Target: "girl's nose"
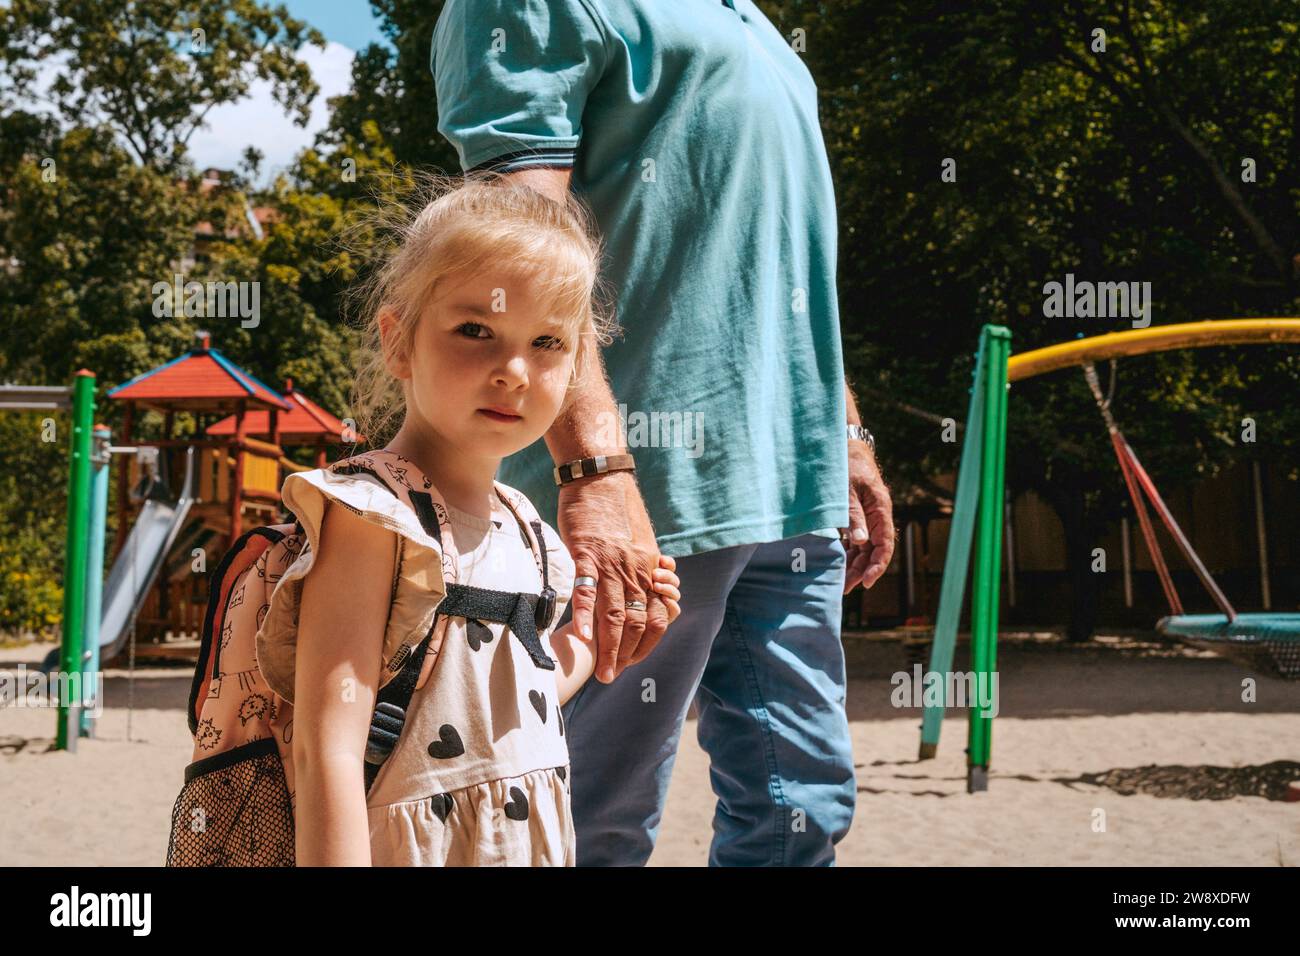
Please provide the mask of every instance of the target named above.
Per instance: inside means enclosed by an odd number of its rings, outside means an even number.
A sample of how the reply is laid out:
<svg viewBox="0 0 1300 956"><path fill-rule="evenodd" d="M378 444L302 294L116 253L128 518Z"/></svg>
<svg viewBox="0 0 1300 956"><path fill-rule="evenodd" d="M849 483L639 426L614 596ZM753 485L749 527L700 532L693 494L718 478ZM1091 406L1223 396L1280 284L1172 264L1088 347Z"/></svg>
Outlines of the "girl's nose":
<svg viewBox="0 0 1300 956"><path fill-rule="evenodd" d="M510 388L514 388L528 382L527 362L522 355L515 355L509 357L505 363L497 367L493 376L495 384Z"/></svg>

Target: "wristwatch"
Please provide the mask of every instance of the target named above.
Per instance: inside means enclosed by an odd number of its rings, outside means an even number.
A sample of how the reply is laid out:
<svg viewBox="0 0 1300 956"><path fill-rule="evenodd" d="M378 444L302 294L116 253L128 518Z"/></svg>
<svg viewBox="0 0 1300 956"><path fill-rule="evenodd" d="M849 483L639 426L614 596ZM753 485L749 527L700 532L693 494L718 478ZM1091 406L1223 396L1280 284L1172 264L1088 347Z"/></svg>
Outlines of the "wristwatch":
<svg viewBox="0 0 1300 956"><path fill-rule="evenodd" d="M563 463L552 469L556 485L561 486L585 477L616 471L635 471L634 458L629 454L618 454L614 455L589 457Z"/></svg>
<svg viewBox="0 0 1300 956"><path fill-rule="evenodd" d="M849 439L854 439L865 442L874 452L875 448L875 439L871 432L861 425L857 424L847 424L847 435Z"/></svg>

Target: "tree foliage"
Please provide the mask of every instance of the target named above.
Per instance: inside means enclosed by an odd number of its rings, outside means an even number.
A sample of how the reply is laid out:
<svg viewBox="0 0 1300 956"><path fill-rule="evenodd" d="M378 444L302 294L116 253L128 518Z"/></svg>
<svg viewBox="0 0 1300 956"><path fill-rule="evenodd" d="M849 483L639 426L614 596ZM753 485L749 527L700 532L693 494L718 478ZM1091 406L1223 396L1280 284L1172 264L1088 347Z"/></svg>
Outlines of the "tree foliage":
<svg viewBox="0 0 1300 956"><path fill-rule="evenodd" d="M294 55L305 42L324 46L324 36L289 16L283 6L271 8L250 0L13 0L0 9L0 58L9 77L8 96L34 96L42 69L57 71L47 93L60 114L77 122L98 117L110 125L141 163L174 172L183 160L186 144L212 108L244 98L254 80L270 81L275 100L303 126L308 121L310 104L318 90L308 67Z"/></svg>

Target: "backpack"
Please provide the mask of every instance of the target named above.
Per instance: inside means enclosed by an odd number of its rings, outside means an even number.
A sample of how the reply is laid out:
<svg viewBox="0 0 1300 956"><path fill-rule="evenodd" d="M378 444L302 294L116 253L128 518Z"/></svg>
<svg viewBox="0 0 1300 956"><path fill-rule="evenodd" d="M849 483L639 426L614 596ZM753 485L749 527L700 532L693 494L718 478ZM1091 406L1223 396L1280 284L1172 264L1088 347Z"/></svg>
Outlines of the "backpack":
<svg viewBox="0 0 1300 956"><path fill-rule="evenodd" d="M221 866L266 867L295 865L292 741L292 704L270 688L257 662L256 640L277 583L307 545L303 525L296 521L254 528L240 536L212 572L199 652L187 708L188 725L196 746L173 810L166 866ZM403 731L405 715L439 618L455 617L503 623L522 643L536 667L555 669L538 636L551 624L556 608L556 591L551 587L541 521L531 519L532 540L526 532L523 502L501 495L519 525L521 537L540 565L543 585L540 594L503 592L447 582L428 632L409 654L395 655L388 668L397 672L378 692L364 758L364 781L367 793ZM442 544L435 512L442 508L420 508L422 525ZM370 467L352 466L397 492ZM352 474L344 462L331 467L336 474ZM420 499L436 502L436 490Z"/></svg>

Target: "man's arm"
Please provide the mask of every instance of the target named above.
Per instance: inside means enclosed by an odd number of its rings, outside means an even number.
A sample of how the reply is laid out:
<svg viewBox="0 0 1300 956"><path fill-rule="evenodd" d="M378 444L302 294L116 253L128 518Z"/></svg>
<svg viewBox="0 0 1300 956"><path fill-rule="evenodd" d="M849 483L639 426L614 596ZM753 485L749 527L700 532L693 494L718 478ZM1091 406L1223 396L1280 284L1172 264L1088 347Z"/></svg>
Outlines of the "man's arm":
<svg viewBox="0 0 1300 956"><path fill-rule="evenodd" d="M860 583L868 589L884 574L892 557L895 539L890 493L881 475L872 447L864 441L849 438L849 535L844 593L848 593ZM853 392L846 377L845 384L846 424L862 424Z"/></svg>
<svg viewBox="0 0 1300 956"><path fill-rule="evenodd" d="M632 472L622 471L587 477L565 484L559 491L558 530L575 563L575 575L596 578L596 588L575 588L572 600L573 622L579 634L595 634L598 650L595 674L603 682L611 682L624 668L645 658L655 647L669 624L668 612L651 585L660 557L653 528ZM556 464L581 458L625 453L621 443L610 444L608 422L616 421L618 412L598 349L586 381L574 389L544 439ZM571 169L534 168L510 173L507 177L562 203L569 202ZM646 611L629 611L624 603L636 599L646 604Z"/></svg>

